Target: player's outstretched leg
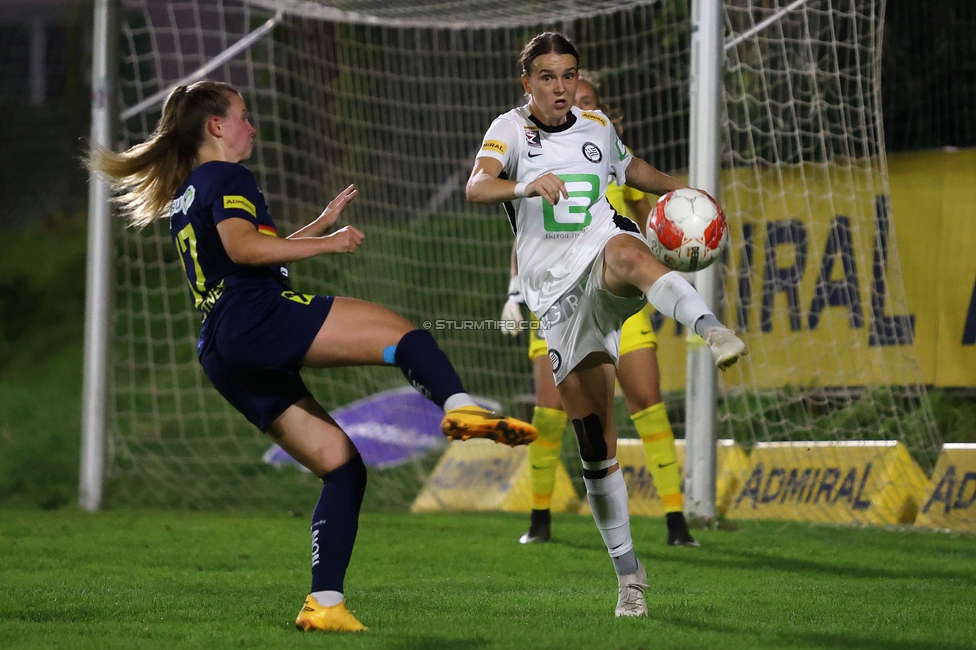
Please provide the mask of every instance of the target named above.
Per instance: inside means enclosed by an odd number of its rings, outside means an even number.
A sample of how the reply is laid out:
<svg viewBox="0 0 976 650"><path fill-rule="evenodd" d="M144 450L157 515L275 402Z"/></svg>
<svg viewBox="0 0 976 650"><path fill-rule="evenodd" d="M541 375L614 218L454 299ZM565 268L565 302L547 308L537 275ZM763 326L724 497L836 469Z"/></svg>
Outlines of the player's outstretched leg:
<svg viewBox="0 0 976 650"><path fill-rule="evenodd" d="M658 279L650 286L642 289L650 303L662 313L691 328L705 340L713 356L716 365L720 370L724 370L734 364L740 357L747 356L748 352L744 342L730 329L724 327L709 309L699 294L678 272L670 271Z"/></svg>
<svg viewBox="0 0 976 650"><path fill-rule="evenodd" d="M517 419L498 415L479 407L466 392L451 363L429 331L416 329L399 315L375 303L347 298L336 297L326 320L303 361L303 365L309 367L333 367L381 364L398 366L411 384L422 394L448 413L441 426L445 434L453 439L486 438L514 446L529 443L537 437L534 427Z"/></svg>
<svg viewBox="0 0 976 650"><path fill-rule="evenodd" d="M548 542L551 536L551 517L550 508L567 416L565 412L559 409L536 406L533 415L532 424L538 431L538 437L529 447L530 477L533 505L528 532L522 535L518 541L523 544Z"/></svg>
<svg viewBox="0 0 976 650"><path fill-rule="evenodd" d="M444 409L446 413L442 423L442 432L453 440L467 440L471 438L485 438L511 446L530 444L538 436L535 427L518 419L494 413L477 405L465 391L452 365L431 334L424 330L415 329L406 333L395 346L389 346L383 353L384 361L398 366L409 382L423 394Z"/></svg>
<svg viewBox="0 0 976 650"><path fill-rule="evenodd" d="M672 318L691 329L704 338L711 351L717 367L723 370L734 364L740 358L748 354L744 343L733 331L723 327L695 289L680 273L670 270L652 254L646 244L633 237L623 234L610 239L604 250L605 270L604 284L606 289L619 295L629 286L638 288L646 297L649 303L662 314Z"/></svg>
<svg viewBox="0 0 976 650"><path fill-rule="evenodd" d="M717 326L706 330L704 338L712 354L716 365L720 370L724 370L735 363L739 358L748 354L744 343L731 329Z"/></svg>
<svg viewBox="0 0 976 650"><path fill-rule="evenodd" d="M537 436L536 429L529 424L512 417L500 415L476 405L471 405L449 409L445 407L446 414L441 424L443 433L453 440L467 440L473 438L484 438L513 447L528 444L535 440Z"/></svg>

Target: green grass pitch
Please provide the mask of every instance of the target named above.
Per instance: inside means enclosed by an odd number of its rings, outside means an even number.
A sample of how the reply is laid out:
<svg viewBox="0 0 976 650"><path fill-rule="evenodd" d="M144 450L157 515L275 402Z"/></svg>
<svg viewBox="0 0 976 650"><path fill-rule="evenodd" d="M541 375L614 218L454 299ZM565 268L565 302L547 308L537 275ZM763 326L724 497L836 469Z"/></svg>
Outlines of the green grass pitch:
<svg viewBox="0 0 976 650"><path fill-rule="evenodd" d="M526 517L508 514L364 515L347 582L348 603L371 631L358 635L301 634L292 627L308 583L308 523L305 517L119 511L91 514L70 510L49 512L0 510L0 648L390 648L395 650L465 648L837 648L951 650L976 647L976 546L973 535L832 527L780 522L742 523L738 532L700 531L701 549L666 548L663 522L639 517L632 522L638 553L648 567L650 617L642 620L614 619L615 583L607 553L589 517L556 515L553 544L524 547L516 544Z"/></svg>

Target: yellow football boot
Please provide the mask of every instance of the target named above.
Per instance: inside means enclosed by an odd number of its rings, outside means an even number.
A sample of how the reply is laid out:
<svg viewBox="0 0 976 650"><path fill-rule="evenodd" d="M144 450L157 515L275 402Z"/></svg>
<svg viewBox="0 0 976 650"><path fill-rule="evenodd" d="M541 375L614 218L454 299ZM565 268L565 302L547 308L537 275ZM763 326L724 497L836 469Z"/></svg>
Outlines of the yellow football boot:
<svg viewBox="0 0 976 650"><path fill-rule="evenodd" d="M368 630L345 606L344 602L334 606L326 607L321 606L311 594L306 599L303 607L296 620L296 628L305 632L314 630L325 631L334 631L355 632Z"/></svg>
<svg viewBox="0 0 976 650"><path fill-rule="evenodd" d="M447 412L442 422L442 431L451 440L467 440L471 438L486 438L512 447L532 443L537 437L538 433L535 427L530 424L514 418L499 415L493 412L477 406L465 406Z"/></svg>

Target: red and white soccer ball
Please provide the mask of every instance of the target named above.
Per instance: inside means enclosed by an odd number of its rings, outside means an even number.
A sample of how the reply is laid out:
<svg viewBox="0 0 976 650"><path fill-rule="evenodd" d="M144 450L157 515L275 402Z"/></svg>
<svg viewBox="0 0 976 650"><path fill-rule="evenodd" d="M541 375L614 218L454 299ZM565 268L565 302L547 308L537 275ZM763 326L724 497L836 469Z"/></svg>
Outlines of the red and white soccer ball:
<svg viewBox="0 0 976 650"><path fill-rule="evenodd" d="M669 268L682 272L694 272L707 267L718 259L727 245L729 238L727 221L721 206L706 193L696 189L686 188L673 191L661 196L653 208L648 219L646 234L652 252Z"/></svg>

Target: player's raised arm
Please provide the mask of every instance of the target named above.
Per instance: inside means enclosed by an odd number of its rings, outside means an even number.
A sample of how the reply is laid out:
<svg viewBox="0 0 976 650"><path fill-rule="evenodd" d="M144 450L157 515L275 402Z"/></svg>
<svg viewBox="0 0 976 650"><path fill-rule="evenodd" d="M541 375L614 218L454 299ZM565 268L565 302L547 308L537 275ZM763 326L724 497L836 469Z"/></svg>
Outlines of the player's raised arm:
<svg viewBox="0 0 976 650"><path fill-rule="evenodd" d="M248 220L231 218L218 223L217 228L221 241L230 259L235 263L254 266L290 263L329 253L353 253L361 243L365 235L353 226L347 226L327 236L321 237L295 237L285 238L269 237L262 234Z"/></svg>
<svg viewBox="0 0 976 650"><path fill-rule="evenodd" d="M288 236L288 239L295 239L303 237L315 237L319 236L334 224L345 208L358 194L358 190L354 184L350 184L332 200L321 214L315 220Z"/></svg>
<svg viewBox="0 0 976 650"><path fill-rule="evenodd" d="M641 191L660 196L670 191L689 187L685 183L660 171L640 158L634 157L626 168L626 184Z"/></svg>
<svg viewBox="0 0 976 650"><path fill-rule="evenodd" d="M228 218L217 223L217 230L224 248L231 260L238 264L255 265L285 264L310 258L321 254L338 253L354 253L362 241L365 235L354 226L347 226L327 236L319 235L333 225L349 202L359 193L354 186L350 185L336 196L315 220L286 238L266 237L244 213L240 218Z"/></svg>

